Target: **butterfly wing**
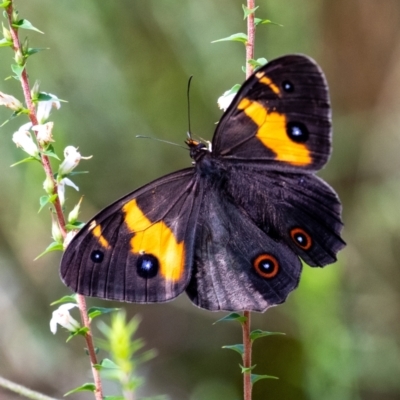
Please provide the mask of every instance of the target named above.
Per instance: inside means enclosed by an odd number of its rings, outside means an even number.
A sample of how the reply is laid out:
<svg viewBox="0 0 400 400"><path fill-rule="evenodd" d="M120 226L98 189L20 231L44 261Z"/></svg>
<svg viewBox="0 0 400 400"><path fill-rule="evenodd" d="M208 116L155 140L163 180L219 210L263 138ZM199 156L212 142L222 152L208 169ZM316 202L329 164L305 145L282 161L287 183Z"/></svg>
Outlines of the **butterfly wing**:
<svg viewBox="0 0 400 400"><path fill-rule="evenodd" d="M190 168L163 177L145 186L122 198L99 213L80 230L68 246L62 259L60 272L62 281L74 291L84 295L116 300L141 303L166 301L175 297L185 289L190 278L195 229L193 229L196 223L202 195L194 178L194 170Z"/></svg>
<svg viewBox="0 0 400 400"><path fill-rule="evenodd" d="M273 60L255 72L243 85L220 121L213 138L213 152L216 157L223 157L225 161L235 163L257 164L258 168L269 169L318 170L328 161L331 145L331 112L327 84L322 71L314 61L302 55L290 55Z"/></svg>
<svg viewBox="0 0 400 400"><path fill-rule="evenodd" d="M255 225L248 215L244 212L221 191L208 187L205 191L197 227L192 278L187 289L187 293L193 302L199 307L214 311L218 310L235 311L243 310L262 311L273 305L282 303L288 295L298 284L301 268L301 264L298 258L284 242L272 238Z"/></svg>
<svg viewBox="0 0 400 400"><path fill-rule="evenodd" d="M323 266L336 261L336 253L346 245L340 236L343 225L341 218L341 204L336 194L331 187L313 174L282 173L275 171L262 171L243 168L232 167L229 176L227 190L231 198L235 199L236 204L267 234L275 239L284 241L290 249L298 255L308 264L312 266Z"/></svg>

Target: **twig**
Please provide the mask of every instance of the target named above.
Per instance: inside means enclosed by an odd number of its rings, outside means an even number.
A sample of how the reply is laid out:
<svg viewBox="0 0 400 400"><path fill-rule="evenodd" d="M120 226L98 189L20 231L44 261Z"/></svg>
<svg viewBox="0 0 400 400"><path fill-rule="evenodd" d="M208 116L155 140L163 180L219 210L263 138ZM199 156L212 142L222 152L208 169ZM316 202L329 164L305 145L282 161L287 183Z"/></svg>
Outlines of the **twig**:
<svg viewBox="0 0 400 400"><path fill-rule="evenodd" d="M10 381L4 378L0 377L0 386L5 388L15 393L17 393L27 398L33 399L36 400L58 400L58 399L47 396L40 393L27 388L23 386Z"/></svg>
<svg viewBox="0 0 400 400"><path fill-rule="evenodd" d="M103 398L101 381L99 371L92 366L97 364L97 359L94 346L93 339L90 328L90 322L87 314L86 307L85 297L78 294L77 299L83 325L88 329L85 338L90 357L94 381L96 388L94 393L96 400L102 400ZM35 105L33 104L28 77L26 69L26 65L24 65L20 80L25 100L29 113L29 119L33 125L38 125L38 121L36 115ZM13 48L14 52L22 55L22 47L18 35L18 30L13 25L13 21L14 9L13 0L10 3L6 8L10 31L13 43ZM58 193L57 183L54 177L49 158L43 152L43 147L38 143L41 157L41 161L47 178L54 183L53 195ZM54 205L60 230L64 239L67 233L65 219L59 197L54 200ZM47 397L42 398L47 400ZM25 60L22 62L25 64Z"/></svg>
<svg viewBox="0 0 400 400"><path fill-rule="evenodd" d="M252 346L250 338L251 316L251 311L244 311L243 314L245 320L242 324L243 348L243 367L246 369L243 373L243 380L244 400L251 400L252 396L251 368L252 352ZM253 70L252 66L247 62L254 57L255 33L254 12L247 16L247 33L248 39L246 45L246 79L252 74ZM247 0L247 5L248 9L255 9L255 0Z"/></svg>

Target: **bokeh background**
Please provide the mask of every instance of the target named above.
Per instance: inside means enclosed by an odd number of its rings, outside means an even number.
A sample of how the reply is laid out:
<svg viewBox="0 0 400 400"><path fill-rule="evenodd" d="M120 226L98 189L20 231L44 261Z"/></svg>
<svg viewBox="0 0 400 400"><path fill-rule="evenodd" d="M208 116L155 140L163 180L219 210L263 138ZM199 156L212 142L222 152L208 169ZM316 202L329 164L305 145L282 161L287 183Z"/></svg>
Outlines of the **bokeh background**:
<svg viewBox="0 0 400 400"><path fill-rule="evenodd" d="M265 380L255 384L254 399L317 400L400 400L400 11L399 0L258 0L258 16L280 23L283 27L268 25L257 28L256 56L271 59L287 53L305 53L315 58L325 71L331 90L334 129L333 155L320 175L336 189L343 203L344 237L348 244L335 265L320 269L305 268L300 285L285 304L253 317L253 327L287 334L258 340L254 347L255 373L279 376L279 380ZM214 40L245 30L240 0L101 0L33 0L16 2L21 18L26 18L46 34L21 30L22 36L29 35L31 47L50 48L29 59L28 69L31 81L40 80L42 89L68 101L51 118L55 122L56 150L61 155L65 145L79 146L82 155L94 155L91 161L83 161L79 169L91 172L74 178L81 192L67 191L68 210L84 195L81 219L86 221L96 212L129 191L161 175L189 165L187 151L155 141L134 138L139 133L182 144L187 130L186 88L189 75L194 75L191 93L192 131L209 140L221 114L215 101L226 89L243 81L244 45L232 42L210 44ZM25 155L11 141L12 133L27 120L19 118L0 128L0 375L59 398L67 391L92 379L80 338L65 345L66 333L62 331L53 336L49 329L52 301L70 292L58 279L59 252L32 261L51 242L49 211L38 212L44 174L38 165L31 163L9 168ZM139 370L146 380L140 395L166 394L172 400L241 399L241 379L238 354L220 348L241 341L240 327L233 323L212 324L225 314L196 309L184 294L171 303L159 305L124 305L129 315L141 315L140 333L149 348L157 348L158 356ZM9 80L12 51L0 48L0 90L22 99L17 80ZM18 398L0 389L0 399ZM0 109L1 122L9 117L8 109ZM91 394L76 394L70 398L91 399ZM112 305L98 300L89 300L91 305ZM106 385L108 395L115 389Z"/></svg>

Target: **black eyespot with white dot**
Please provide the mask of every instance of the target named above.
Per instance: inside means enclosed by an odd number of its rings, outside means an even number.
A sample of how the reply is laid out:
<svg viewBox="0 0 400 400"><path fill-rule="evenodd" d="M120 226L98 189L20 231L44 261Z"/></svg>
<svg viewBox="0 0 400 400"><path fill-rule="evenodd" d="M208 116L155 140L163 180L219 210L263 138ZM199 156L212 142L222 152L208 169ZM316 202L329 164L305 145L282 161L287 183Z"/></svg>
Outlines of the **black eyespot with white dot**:
<svg viewBox="0 0 400 400"><path fill-rule="evenodd" d="M284 91L288 93L292 93L294 91L294 87L293 83L287 80L284 80L281 85Z"/></svg>
<svg viewBox="0 0 400 400"><path fill-rule="evenodd" d="M255 258L253 262L253 266L257 274L264 278L269 279L273 278L278 274L279 270L279 262L275 257L270 254L265 253L260 255Z"/></svg>
<svg viewBox="0 0 400 400"><path fill-rule="evenodd" d="M303 123L299 122L288 122L286 126L286 131L289 138L293 141L297 143L302 143L306 142L309 138L309 132L307 128Z"/></svg>
<svg viewBox="0 0 400 400"><path fill-rule="evenodd" d="M149 279L154 278L157 274L159 270L159 262L158 258L151 254L143 254L138 257L136 266L137 268L137 272L139 276L145 279Z"/></svg>
<svg viewBox="0 0 400 400"><path fill-rule="evenodd" d="M91 260L95 263L101 263L103 261L104 257L104 253L102 251L98 250L93 250L90 256Z"/></svg>
<svg viewBox="0 0 400 400"><path fill-rule="evenodd" d="M311 237L304 229L298 227L290 229L290 234L292 239L296 244L296 245L304 250L309 250L311 247L313 242Z"/></svg>

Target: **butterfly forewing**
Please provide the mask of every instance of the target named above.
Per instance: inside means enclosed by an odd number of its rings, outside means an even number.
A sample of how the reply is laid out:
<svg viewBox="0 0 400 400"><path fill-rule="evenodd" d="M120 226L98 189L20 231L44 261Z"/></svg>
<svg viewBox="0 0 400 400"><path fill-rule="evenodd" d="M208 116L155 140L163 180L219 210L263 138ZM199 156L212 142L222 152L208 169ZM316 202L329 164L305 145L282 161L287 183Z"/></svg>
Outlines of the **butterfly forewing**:
<svg viewBox="0 0 400 400"><path fill-rule="evenodd" d="M111 299L135 302L158 302L172 299L184 290L190 277L195 227L202 195L193 175L194 169L187 169L164 177L124 197L98 214L79 232L65 252L61 266L61 276L64 282L75 291L85 295Z"/></svg>
<svg viewBox="0 0 400 400"><path fill-rule="evenodd" d="M330 153L331 139L331 120L328 90L323 73L314 61L304 56L291 55L279 58L270 62L258 70L246 81L217 126L213 141L213 148L215 156L234 163L247 164L257 164L257 168L270 169L317 170L327 162Z"/></svg>

